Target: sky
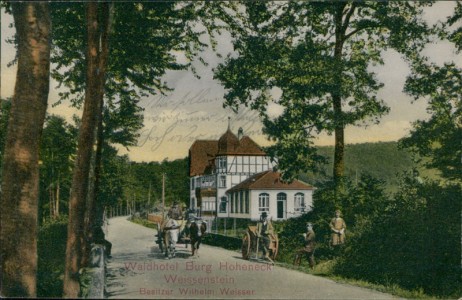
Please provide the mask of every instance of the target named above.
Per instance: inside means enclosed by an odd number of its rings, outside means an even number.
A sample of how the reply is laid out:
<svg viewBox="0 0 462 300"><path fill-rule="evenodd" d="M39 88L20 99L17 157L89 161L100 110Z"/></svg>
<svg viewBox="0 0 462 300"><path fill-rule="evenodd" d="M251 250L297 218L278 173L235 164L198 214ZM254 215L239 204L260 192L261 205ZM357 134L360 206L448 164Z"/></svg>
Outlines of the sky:
<svg viewBox="0 0 462 300"><path fill-rule="evenodd" d="M144 109L144 126L137 146L127 149L119 147L119 154L128 154L132 161L153 161L172 160L186 157L193 142L199 139L217 139L228 129L228 122L233 132L237 133L238 128L242 127L245 133L262 146L270 144L261 132L261 124L256 114L248 109L241 109L237 115L229 109L223 108L225 90L218 81L213 80L212 68L217 66L221 59L211 52L206 52L202 55L209 63L209 67L198 67L200 79L195 77L189 71L170 71L162 78L175 90L165 96L152 96L144 98L140 104ZM410 70L397 53L391 50L384 53L384 65L372 68L379 80L386 86L377 94L390 108L389 114L381 118L380 125L369 124L365 127L346 127L345 140L347 144L384 141L395 141L408 134L413 122L427 117L425 99L413 103L412 98L402 93L405 79ZM1 97L5 98L13 95L16 72L15 66L7 67L8 63L14 58L15 49L4 41L14 33L14 28L9 28L12 18L2 10L1 14ZM462 59L449 42L438 42L428 46L425 52L435 63L441 64L452 60L462 66ZM65 103L54 107L50 106L58 100L57 82L51 81L48 113L62 115L70 121L73 113L81 117L81 113ZM453 13L454 1L440 1L426 11L425 17L431 25ZM218 51L224 55L233 49L228 38L225 34L219 41ZM333 145L335 137L322 134L314 142L318 145ZM277 115L282 111L276 104L267 108L270 113Z"/></svg>

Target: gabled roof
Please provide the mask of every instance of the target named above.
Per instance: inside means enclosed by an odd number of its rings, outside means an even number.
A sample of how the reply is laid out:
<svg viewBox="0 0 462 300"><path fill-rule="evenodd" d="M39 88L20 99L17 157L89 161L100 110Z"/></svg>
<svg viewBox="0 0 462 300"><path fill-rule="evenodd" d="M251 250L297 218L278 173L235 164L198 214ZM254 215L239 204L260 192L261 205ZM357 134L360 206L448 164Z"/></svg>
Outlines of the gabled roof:
<svg viewBox="0 0 462 300"><path fill-rule="evenodd" d="M264 151L248 136L244 136L240 139L228 129L220 138L218 142L218 151L217 155L253 155L262 156L266 155Z"/></svg>
<svg viewBox="0 0 462 300"><path fill-rule="evenodd" d="M226 193L242 190L312 190L315 188L308 184L298 180L294 180L290 183L282 181L281 173L269 170L254 175L237 185L227 191Z"/></svg>
<svg viewBox="0 0 462 300"><path fill-rule="evenodd" d="M210 174L214 168L214 160L217 155L265 156L266 154L249 136L243 136L240 139L229 129L222 135L218 141L212 140L196 140L189 149L190 177L207 174Z"/></svg>
<svg viewBox="0 0 462 300"><path fill-rule="evenodd" d="M260 146L249 137L248 136L244 136L239 140L239 144L236 150L235 154L254 155L266 155L266 154L260 147Z"/></svg>
<svg viewBox="0 0 462 300"><path fill-rule="evenodd" d="M190 173L190 177L210 173L214 166L214 159L218 151L218 142L213 140L196 140L190 148L189 153Z"/></svg>

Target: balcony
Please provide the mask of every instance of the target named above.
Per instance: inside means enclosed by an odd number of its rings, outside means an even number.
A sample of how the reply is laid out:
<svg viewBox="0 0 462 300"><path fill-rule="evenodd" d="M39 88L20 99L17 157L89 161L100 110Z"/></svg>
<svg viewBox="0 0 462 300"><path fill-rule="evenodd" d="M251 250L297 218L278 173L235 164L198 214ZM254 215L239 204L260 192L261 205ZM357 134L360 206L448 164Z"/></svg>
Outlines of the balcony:
<svg viewBox="0 0 462 300"><path fill-rule="evenodd" d="M196 181L196 189L199 188L204 189L211 188L216 189L216 179L215 175L204 175L206 176L202 176L195 179Z"/></svg>

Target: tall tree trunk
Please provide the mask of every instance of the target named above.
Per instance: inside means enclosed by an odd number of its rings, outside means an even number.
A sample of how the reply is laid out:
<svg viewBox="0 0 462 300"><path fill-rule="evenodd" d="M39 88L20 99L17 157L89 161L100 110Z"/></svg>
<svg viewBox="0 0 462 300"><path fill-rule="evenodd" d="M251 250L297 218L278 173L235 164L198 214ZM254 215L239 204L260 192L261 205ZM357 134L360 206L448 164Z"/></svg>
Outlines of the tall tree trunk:
<svg viewBox="0 0 462 300"><path fill-rule="evenodd" d="M105 77L107 65L107 61L109 52L109 39L112 17L112 4L106 2L101 4L101 8L99 16L100 31L100 43L98 59L98 64L99 72L97 80L99 86L98 95L97 95L99 103L98 107L97 124L95 132L96 134L96 150L92 162L93 170L92 183L88 198L87 219L85 231L87 235L86 241L92 241L93 237L93 233L95 226L100 226L99 221L102 216L101 204L98 201L99 184L101 173L103 138L103 119L104 97ZM82 263L86 265L86 257L83 257ZM87 248L87 253L90 251Z"/></svg>
<svg viewBox="0 0 462 300"><path fill-rule="evenodd" d="M56 190L56 203L55 207L56 211L56 216L58 216L58 218L60 214L59 210L60 198L60 177L58 172L58 178Z"/></svg>
<svg viewBox="0 0 462 300"><path fill-rule="evenodd" d="M333 172L333 177L337 187L341 186L343 175L344 177L344 132L345 128L344 124L342 106L342 78L343 68L342 55L345 38L345 33L346 27L343 23L343 19L344 9L346 5L345 3L339 3L334 17L334 21L336 26L335 33L335 45L334 52L335 70L334 74L337 78L335 79L336 87L332 93L335 130L334 129L335 137L334 159Z"/></svg>
<svg viewBox="0 0 462 300"><path fill-rule="evenodd" d="M94 208L91 213L90 224L90 228L88 229L94 230L95 226L102 226L102 211L103 213L102 207L103 207L101 199L98 195L99 192L102 167L102 155L104 139L103 134L103 123L102 112L103 108L101 105L101 112L97 133L97 142L95 158L95 172L94 170L95 179L93 193L92 197L93 197L92 201L94 205Z"/></svg>
<svg viewBox="0 0 462 300"><path fill-rule="evenodd" d="M64 290L63 295L67 298L77 298L79 295L79 271L83 253L82 248L86 245L84 230L84 226L86 206L86 199L88 191L90 164L94 139L94 127L96 126L99 102L98 95L99 91L98 72L98 51L99 47L98 20L98 6L97 2L87 2L86 7L87 37L87 48L86 59L87 63L86 78L86 88L84 108L79 134L79 138L77 154L72 183L69 209L68 238L66 248L66 261L64 281Z"/></svg>
<svg viewBox="0 0 462 300"><path fill-rule="evenodd" d="M94 217L92 216L94 208L93 197L94 189L94 185L95 155L95 151L93 151L90 160L90 166L88 178L88 192L86 197L86 201L84 223L84 238L85 242L82 246L82 254L80 263L81 267L87 266L88 262L89 255L91 251L91 246L90 248L91 243L92 235L90 227L90 218ZM95 144L93 144L92 148L95 149ZM95 138L96 136L96 128L95 130Z"/></svg>
<svg viewBox="0 0 462 300"><path fill-rule="evenodd" d="M3 162L2 191L0 202L0 209L1 289L0 294L5 297L36 297L37 244L38 199L39 177L39 148L47 105L49 88L50 44L51 19L48 2L28 2L20 3L12 2L13 14L17 34L18 50L18 67L15 88L8 125L8 129Z"/></svg>
<svg viewBox="0 0 462 300"><path fill-rule="evenodd" d="M54 216L53 211L54 213L53 203L54 199L53 201L52 187L51 183L48 187L49 205L49 212L50 218L53 218Z"/></svg>

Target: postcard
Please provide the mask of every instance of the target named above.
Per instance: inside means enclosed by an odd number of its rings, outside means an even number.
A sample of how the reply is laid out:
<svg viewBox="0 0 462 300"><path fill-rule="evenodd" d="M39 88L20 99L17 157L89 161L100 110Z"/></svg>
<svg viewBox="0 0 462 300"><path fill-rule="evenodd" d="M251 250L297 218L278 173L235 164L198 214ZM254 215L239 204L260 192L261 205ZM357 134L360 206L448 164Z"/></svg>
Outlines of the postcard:
<svg viewBox="0 0 462 300"><path fill-rule="evenodd" d="M460 175L448 152L459 153L449 141L460 137L460 92L462 60L460 52L461 3L457 1L424 2L302 1L151 1L77 2L29 2L6 4L1 9L1 121L2 241L9 241L2 249L2 297L69 297L131 299L388 299L412 297L460 297L460 205L449 200L460 195ZM38 99L46 99L46 117L33 113ZM24 250L30 237L37 246ZM26 115L36 123L17 120ZM422 221L432 219L435 229ZM26 183L30 174L36 185Z"/></svg>

